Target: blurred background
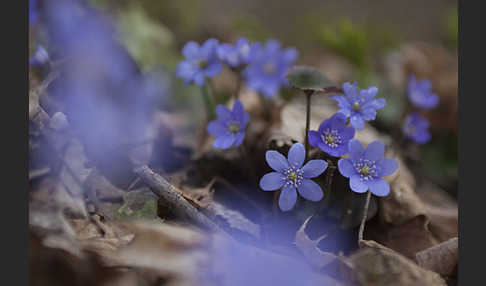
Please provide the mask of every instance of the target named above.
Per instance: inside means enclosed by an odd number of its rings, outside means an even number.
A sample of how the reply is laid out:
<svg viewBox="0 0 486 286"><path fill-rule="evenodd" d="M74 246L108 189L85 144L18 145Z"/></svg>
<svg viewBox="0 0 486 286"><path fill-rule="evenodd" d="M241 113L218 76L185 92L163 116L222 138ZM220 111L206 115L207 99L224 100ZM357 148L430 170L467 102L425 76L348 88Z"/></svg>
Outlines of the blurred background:
<svg viewBox="0 0 486 286"><path fill-rule="evenodd" d="M375 127L398 137L396 127L400 124L408 105L405 93L408 77L412 73L432 81L433 89L440 97L440 106L427 113L426 117L431 121L432 140L420 148L419 171L425 174L428 179L455 196L457 192L457 36L458 31L457 2L449 0L414 1L354 1L350 0L332 1L305 0L299 1L269 0L265 1L251 0L244 1L230 0L169 0L165 1L143 0L90 0L92 4L113 17L118 26L122 42L144 71L165 70L173 77L176 65L182 59L181 50L184 44L189 41L202 42L211 36L223 42L233 42L242 35L252 41L264 41L270 38L278 39L285 46L295 46L299 52L298 64L306 64L316 67L337 83L356 80L362 88L373 84L381 89L379 94L388 100L387 108L379 112ZM172 104L176 107L200 104L199 89L184 86L180 80L174 80ZM227 84L227 79L224 75L215 79L222 97L228 97L233 87ZM284 90L282 95L292 97L292 91Z"/></svg>

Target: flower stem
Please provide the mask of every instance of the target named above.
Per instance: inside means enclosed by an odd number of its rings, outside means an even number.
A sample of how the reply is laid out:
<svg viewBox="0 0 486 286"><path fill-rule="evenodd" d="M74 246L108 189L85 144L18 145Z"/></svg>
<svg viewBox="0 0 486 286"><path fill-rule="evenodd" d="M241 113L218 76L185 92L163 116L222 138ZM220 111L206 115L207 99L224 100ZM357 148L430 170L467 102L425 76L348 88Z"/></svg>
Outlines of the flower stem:
<svg viewBox="0 0 486 286"><path fill-rule="evenodd" d="M240 75L238 74L236 74L237 78L236 89L234 95L236 100L237 99L239 98L240 91L241 93L242 83L242 79Z"/></svg>
<svg viewBox="0 0 486 286"><path fill-rule="evenodd" d="M363 240L363 236L364 228L367 217L370 200L371 196L371 192L369 191L368 190L364 209L364 211L360 226L359 230L358 239L358 244L361 245L361 241Z"/></svg>
<svg viewBox="0 0 486 286"><path fill-rule="evenodd" d="M208 121L214 118L215 113L215 109L213 101L213 94L211 89L209 85L205 85L201 87L201 91L206 109L206 113L207 119Z"/></svg>
<svg viewBox="0 0 486 286"><path fill-rule="evenodd" d="M307 90L305 91L306 97L306 126L304 138L305 142L305 159L306 161L308 157L309 149L308 134L310 126L310 122L311 102L311 97L313 93L313 91Z"/></svg>

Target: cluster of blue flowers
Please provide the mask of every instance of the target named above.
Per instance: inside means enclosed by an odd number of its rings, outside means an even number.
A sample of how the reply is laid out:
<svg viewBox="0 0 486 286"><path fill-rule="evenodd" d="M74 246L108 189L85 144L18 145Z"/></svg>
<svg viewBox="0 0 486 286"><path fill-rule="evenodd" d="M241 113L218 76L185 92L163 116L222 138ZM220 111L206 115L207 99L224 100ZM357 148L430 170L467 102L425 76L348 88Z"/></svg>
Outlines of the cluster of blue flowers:
<svg viewBox="0 0 486 286"><path fill-rule="evenodd" d="M388 183L382 178L395 172L398 167L397 161L390 158L383 158L385 147L383 143L379 141L371 142L365 150L358 140L353 140L356 130L364 129L364 122L375 119L377 110L383 108L386 103L384 98L375 99L378 89L374 87L359 91L356 84L344 83L342 87L344 94L331 97L338 102L339 109L337 113L320 123L318 130L310 130L307 135L311 146L318 148L331 156L338 157L349 154L349 158L341 158L338 162L338 170L344 177L349 178L350 190L359 193L369 191L377 196L387 196L390 190ZM301 143L296 143L290 148L287 159L281 154L276 151L272 150L266 152L266 159L268 164L275 172L268 173L261 178L260 187L265 191L282 190L279 199L279 206L282 211L287 211L293 208L297 199L297 192L304 198L311 201L320 201L323 197L323 192L320 186L309 179L318 177L327 169L328 163L323 160L311 160L304 165L305 149Z"/></svg>
<svg viewBox="0 0 486 286"><path fill-rule="evenodd" d="M338 102L339 112L322 122L317 130L310 130L307 135L310 145L319 149L331 156L338 157L350 154L350 158L341 158L338 162L338 169L343 176L349 178L351 191L360 193L369 191L378 196L386 196L389 192L389 185L381 178L395 172L398 166L395 160L383 157L384 151L384 143L378 141L372 142L365 150L359 141L353 140L356 130L364 130L364 123L375 119L378 110L387 105L384 98L375 98L379 89L374 86L359 91L356 82L342 84L343 95L335 95L330 98ZM205 85L207 79L220 74L224 63L245 80L247 87L267 97L274 97L282 87L289 84L286 75L287 71L297 59L299 53L293 48L283 49L277 40L268 40L263 46L259 43L250 43L246 38L240 38L234 45L226 43L221 44L215 39L209 39L201 45L189 41L182 50L185 59L179 63L175 74L187 84L193 83L199 86ZM297 194L310 201L320 201L324 196L323 190L313 179L324 173L328 166L325 160L311 160L305 163L306 150L302 143L295 143L289 150L287 157L274 150L267 150L266 161L274 171L266 174L260 179L259 186L263 191L272 191L281 190L278 203L282 211L292 210L297 200ZM210 122L207 126L208 133L215 137L212 147L225 149L241 145L245 136L245 129L249 121L249 116L240 101L236 99L232 110L223 105L218 105L216 109L217 119Z"/></svg>
<svg viewBox="0 0 486 286"><path fill-rule="evenodd" d="M294 48L282 49L280 43L274 39L268 40L263 46L259 43L250 43L247 39L242 37L237 40L236 44L220 43L215 39L209 39L200 46L195 42L187 42L182 51L185 59L179 63L176 72L176 76L182 78L186 84L194 83L199 86L204 86L206 78L217 76L222 70L222 63L226 64L235 71L241 71L241 75L245 78L247 87L267 97L272 97L276 96L282 86L288 85L288 81L285 76L287 71L297 59L298 53Z"/></svg>
<svg viewBox="0 0 486 286"><path fill-rule="evenodd" d="M410 77L407 90L407 94L408 98L414 107L425 110L431 109L437 106L439 102L439 97L431 91L432 85L430 81L425 79L418 82L413 74ZM413 111L405 117L402 127L402 130L406 138L410 139L418 144L423 144L429 141L431 137L431 135L428 130L429 126L429 122L417 111Z"/></svg>

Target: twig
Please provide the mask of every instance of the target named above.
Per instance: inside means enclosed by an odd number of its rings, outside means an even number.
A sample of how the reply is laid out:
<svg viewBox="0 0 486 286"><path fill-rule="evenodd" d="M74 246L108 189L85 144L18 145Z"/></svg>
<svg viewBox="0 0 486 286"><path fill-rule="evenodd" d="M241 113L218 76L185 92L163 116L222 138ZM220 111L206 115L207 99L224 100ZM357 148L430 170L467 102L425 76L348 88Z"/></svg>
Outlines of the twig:
<svg viewBox="0 0 486 286"><path fill-rule="evenodd" d="M361 247L361 243L363 240L363 236L364 228L367 217L370 200L371 196L371 192L369 191L368 190L364 209L364 211L360 226L359 230L358 239L358 243Z"/></svg>
<svg viewBox="0 0 486 286"><path fill-rule="evenodd" d="M154 194L163 199L169 204L178 215L190 217L189 218L193 221L202 226L214 231L218 231L224 233L220 228L220 227L199 211L192 205L178 192L174 186L169 183L169 182L146 165L142 165L134 168L134 172L139 176L144 183L148 185Z"/></svg>

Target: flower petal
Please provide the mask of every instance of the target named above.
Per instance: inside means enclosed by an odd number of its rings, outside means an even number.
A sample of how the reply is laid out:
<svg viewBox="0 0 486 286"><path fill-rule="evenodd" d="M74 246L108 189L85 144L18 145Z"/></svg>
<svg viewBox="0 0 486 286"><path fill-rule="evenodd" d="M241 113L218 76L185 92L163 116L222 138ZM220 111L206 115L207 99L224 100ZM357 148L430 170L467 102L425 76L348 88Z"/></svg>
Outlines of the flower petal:
<svg viewBox="0 0 486 286"><path fill-rule="evenodd" d="M357 84L355 81L352 85L350 82L344 82L342 86L344 93L349 96L354 96L358 94L358 91Z"/></svg>
<svg viewBox="0 0 486 286"><path fill-rule="evenodd" d="M342 176L349 178L358 173L356 171L352 164L351 160L350 160L346 158L343 158L338 161L338 169Z"/></svg>
<svg viewBox="0 0 486 286"><path fill-rule="evenodd" d="M216 106L216 113L218 117L221 121L226 121L232 118L232 114L231 110L227 107L221 104Z"/></svg>
<svg viewBox="0 0 486 286"><path fill-rule="evenodd" d="M356 115L351 116L350 122L353 127L358 130L360 130L364 129L364 122L361 116L354 114Z"/></svg>
<svg viewBox="0 0 486 286"><path fill-rule="evenodd" d="M236 147L240 145L242 144L240 143L242 143L245 136L245 133L243 132L239 132L235 134L235 138L234 145Z"/></svg>
<svg viewBox="0 0 486 286"><path fill-rule="evenodd" d="M352 127L345 127L341 133L341 138L343 141L347 141L353 138L355 134L355 129Z"/></svg>
<svg viewBox="0 0 486 286"><path fill-rule="evenodd" d="M308 200L313 201L318 201L322 199L323 197L323 192L321 188L318 184L313 181L305 178L297 188L298 191L301 196Z"/></svg>
<svg viewBox="0 0 486 286"><path fill-rule="evenodd" d="M284 185L285 181L285 176L282 174L278 172L273 172L265 174L260 180L259 183L261 189L265 191L273 191L279 189Z"/></svg>
<svg viewBox="0 0 486 286"><path fill-rule="evenodd" d="M314 147L318 147L320 142L321 144L322 142L322 140L317 131L310 131L309 130L308 135L309 144Z"/></svg>
<svg viewBox="0 0 486 286"><path fill-rule="evenodd" d="M209 77L213 77L219 74L222 70L222 66L221 62L217 61L216 62L212 62L212 63L208 65L208 67L204 69L204 74Z"/></svg>
<svg viewBox="0 0 486 286"><path fill-rule="evenodd" d="M381 177L390 175L395 172L398 168L398 164L396 160L391 158L381 158L377 163L377 164L380 168L379 176Z"/></svg>
<svg viewBox="0 0 486 286"><path fill-rule="evenodd" d="M297 143L293 144L289 151L288 156L288 163L299 168L301 167L305 159L305 147L300 143Z"/></svg>
<svg viewBox="0 0 486 286"><path fill-rule="evenodd" d="M350 187L352 190L353 191L359 193L363 193L367 191L369 186L362 181L361 180L359 175L352 175L350 179Z"/></svg>
<svg viewBox="0 0 486 286"><path fill-rule="evenodd" d="M360 142L359 140L353 139L348 143L348 147L351 161L354 162L358 161L363 155L364 151L364 148Z"/></svg>
<svg viewBox="0 0 486 286"><path fill-rule="evenodd" d="M217 137L221 136L227 133L227 129L223 123L221 121L217 120L214 120L210 122L207 127L207 132L211 135Z"/></svg>
<svg viewBox="0 0 486 286"><path fill-rule="evenodd" d="M282 172L289 168L289 165L287 160L283 155L278 152L274 150L270 150L266 152L265 157L266 155L266 160L269 166L274 170L280 172Z"/></svg>
<svg viewBox="0 0 486 286"><path fill-rule="evenodd" d="M235 117L238 121L242 121L243 118L245 113L243 105L240 100L235 100L233 107L233 113Z"/></svg>
<svg viewBox="0 0 486 286"><path fill-rule="evenodd" d="M193 59L199 56L199 44L193 41L191 41L186 43L182 51L182 53L186 59Z"/></svg>
<svg viewBox="0 0 486 286"><path fill-rule="evenodd" d="M385 148L384 144L380 141L377 140L370 143L366 148L363 154L363 158L373 161L377 161L383 158L384 152L385 152Z"/></svg>
<svg viewBox="0 0 486 286"><path fill-rule="evenodd" d="M376 110L373 108L367 107L363 107L362 112L361 110L361 115L363 119L364 120L368 121L375 120L376 116Z"/></svg>
<svg viewBox="0 0 486 286"><path fill-rule="evenodd" d="M328 165L327 161L321 160L310 160L304 165L302 169L304 178L312 178L316 177L320 175L327 169Z"/></svg>
<svg viewBox="0 0 486 286"><path fill-rule="evenodd" d="M282 211L287 211L293 208L296 202L297 198L297 193L295 187L294 187L290 185L289 186L285 186L280 194L279 199L279 206Z"/></svg>
<svg viewBox="0 0 486 286"><path fill-rule="evenodd" d="M234 134L228 134L230 135L226 135L218 137L213 143L213 147L217 148L226 149L230 147L233 143L235 141L235 137Z"/></svg>
<svg viewBox="0 0 486 286"><path fill-rule="evenodd" d="M373 180L372 180L368 182L368 185L370 190L374 195L382 197L388 195L390 191L390 187L388 183L384 180L380 178L377 179Z"/></svg>

